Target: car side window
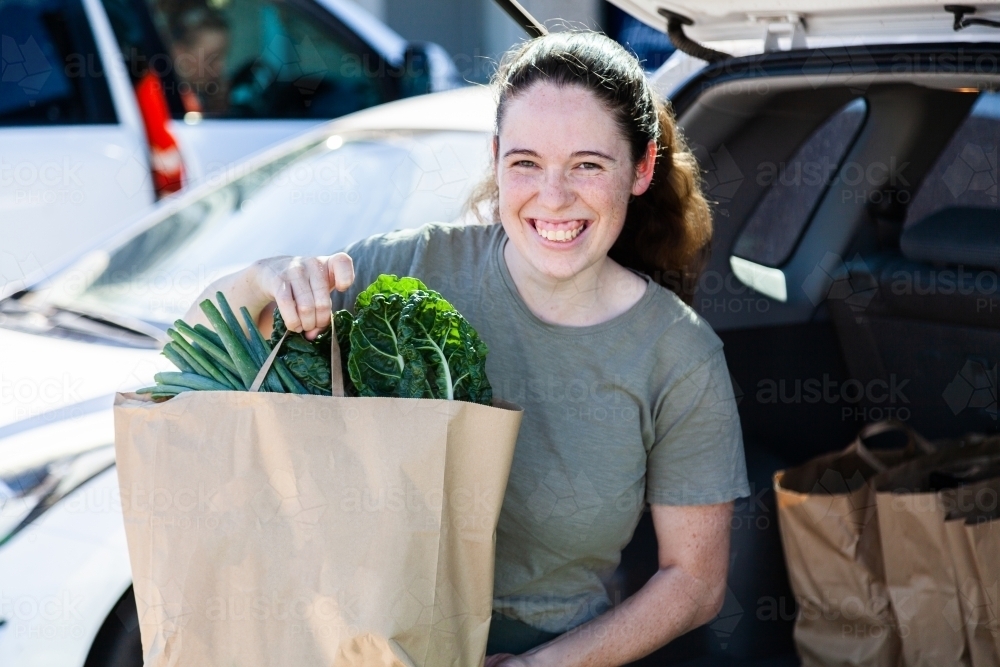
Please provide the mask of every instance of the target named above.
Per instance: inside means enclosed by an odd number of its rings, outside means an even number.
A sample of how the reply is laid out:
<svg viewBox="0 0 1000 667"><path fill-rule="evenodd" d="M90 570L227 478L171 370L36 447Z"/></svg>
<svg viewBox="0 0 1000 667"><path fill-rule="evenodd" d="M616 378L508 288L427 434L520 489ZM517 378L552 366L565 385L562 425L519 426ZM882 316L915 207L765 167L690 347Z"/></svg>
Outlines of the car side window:
<svg viewBox="0 0 1000 667"><path fill-rule="evenodd" d="M94 38L80 0L0 0L0 52L2 56L2 73L0 77L0 126L19 126L116 123L117 119Z"/></svg>
<svg viewBox="0 0 1000 667"><path fill-rule="evenodd" d="M765 266L778 267L787 261L812 217L816 207L841 165L863 124L867 111L867 104L863 98L857 98L838 110L806 139L789 161L776 164L770 163L759 165L756 176L759 184L768 188L742 229L733 247L734 255Z"/></svg>
<svg viewBox="0 0 1000 667"><path fill-rule="evenodd" d="M942 209L956 207L1000 209L998 202L998 146L1000 142L1000 93L983 92L977 100L966 119L955 133L919 186L907 211L904 228L909 226Z"/></svg>
<svg viewBox="0 0 1000 667"><path fill-rule="evenodd" d="M206 118L331 118L387 101L386 76L377 69L385 66L356 36L312 0L144 0L158 35L166 49L173 76L164 78L163 66L151 64L167 84L178 87L172 96L179 102L180 114L197 113Z"/></svg>

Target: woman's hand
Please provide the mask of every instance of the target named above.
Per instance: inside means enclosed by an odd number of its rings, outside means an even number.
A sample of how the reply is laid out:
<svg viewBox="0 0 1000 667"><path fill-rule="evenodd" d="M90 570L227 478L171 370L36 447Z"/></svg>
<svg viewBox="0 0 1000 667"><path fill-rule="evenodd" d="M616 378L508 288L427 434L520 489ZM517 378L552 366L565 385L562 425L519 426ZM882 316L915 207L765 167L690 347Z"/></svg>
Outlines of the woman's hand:
<svg viewBox="0 0 1000 667"><path fill-rule="evenodd" d="M330 294L333 289L344 292L352 285L355 276L352 259L346 253L338 253L329 256L309 257L277 257L260 260L253 265L253 281L261 295L276 303L286 326L291 331L304 332L307 339L311 340L330 324L332 304Z"/></svg>

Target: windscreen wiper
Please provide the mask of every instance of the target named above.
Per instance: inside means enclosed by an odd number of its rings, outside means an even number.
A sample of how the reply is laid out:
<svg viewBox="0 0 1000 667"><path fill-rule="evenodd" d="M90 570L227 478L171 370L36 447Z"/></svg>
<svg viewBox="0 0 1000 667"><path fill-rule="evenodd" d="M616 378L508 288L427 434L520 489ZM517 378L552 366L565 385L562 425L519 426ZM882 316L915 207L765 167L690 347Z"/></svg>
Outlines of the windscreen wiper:
<svg viewBox="0 0 1000 667"><path fill-rule="evenodd" d="M60 331L73 335L100 339L135 347L157 347L167 340L165 332L151 324L125 315L99 313L47 303L43 304L25 303L16 299L6 299L0 302L0 323L7 328L38 334L56 334Z"/></svg>
<svg viewBox="0 0 1000 667"><path fill-rule="evenodd" d="M55 306L56 312L54 316L58 321L67 320L78 323L84 322L97 324L103 327L105 331L109 328L125 331L132 335L137 334L163 343L170 341L165 332L159 328L140 319L117 313L101 313L73 307Z"/></svg>

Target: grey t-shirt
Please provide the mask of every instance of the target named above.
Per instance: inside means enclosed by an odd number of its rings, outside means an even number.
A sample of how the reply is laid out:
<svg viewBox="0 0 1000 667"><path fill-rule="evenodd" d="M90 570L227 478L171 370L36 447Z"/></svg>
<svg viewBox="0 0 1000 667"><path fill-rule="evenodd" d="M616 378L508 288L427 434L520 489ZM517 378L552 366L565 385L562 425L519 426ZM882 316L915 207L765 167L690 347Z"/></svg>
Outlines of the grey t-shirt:
<svg viewBox="0 0 1000 667"><path fill-rule="evenodd" d="M487 373L495 395L525 408L497 531L494 609L546 631L563 632L602 613L610 605L603 581L614 571L647 503L671 505L711 504L749 495L740 423L721 342L705 321L671 292L650 281L642 298L626 312L602 324L580 327L552 326L532 314L518 293L502 255L507 236L501 225L433 225L371 237L345 249L355 261L356 281L348 293L334 293L334 308L352 307L357 294L381 273L415 276L440 293L468 319L488 346Z"/></svg>

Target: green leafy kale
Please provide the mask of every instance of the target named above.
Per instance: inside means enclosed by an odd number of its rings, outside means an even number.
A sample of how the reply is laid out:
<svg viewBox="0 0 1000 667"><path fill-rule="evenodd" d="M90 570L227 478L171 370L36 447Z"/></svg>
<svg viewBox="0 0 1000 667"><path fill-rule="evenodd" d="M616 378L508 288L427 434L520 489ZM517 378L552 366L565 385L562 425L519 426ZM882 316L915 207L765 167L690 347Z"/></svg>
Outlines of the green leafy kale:
<svg viewBox="0 0 1000 667"><path fill-rule="evenodd" d="M429 289L419 279L383 274L357 297L354 315L345 310L337 311L334 316L347 395L446 399L491 404L492 390L484 370L488 349L475 330L454 307L437 292ZM328 330L312 341L297 333L290 334L279 354L292 374L312 393L330 395L330 334ZM271 340L275 345L287 329L276 308Z"/></svg>
<svg viewBox="0 0 1000 667"><path fill-rule="evenodd" d="M350 378L360 396L395 396L420 397L422 394L399 394L399 384L407 367L399 347L398 329L400 316L410 294L428 289L421 281L413 278L399 278L383 274L357 297L356 312L349 338L348 370Z"/></svg>
<svg viewBox="0 0 1000 667"><path fill-rule="evenodd" d="M485 373L485 362L488 349L476 332L454 307L434 291L417 292L410 295L399 317L400 351L408 371L403 373L400 395L463 400L489 404L492 398L492 390Z"/></svg>
<svg viewBox="0 0 1000 667"><path fill-rule="evenodd" d="M311 342L298 332L290 332L278 355L285 363L288 369L311 394L331 396L330 353L330 331L323 332ZM271 339L272 347L277 344L286 331L286 326L277 307L274 311Z"/></svg>

